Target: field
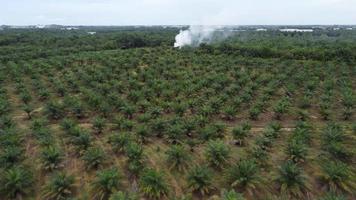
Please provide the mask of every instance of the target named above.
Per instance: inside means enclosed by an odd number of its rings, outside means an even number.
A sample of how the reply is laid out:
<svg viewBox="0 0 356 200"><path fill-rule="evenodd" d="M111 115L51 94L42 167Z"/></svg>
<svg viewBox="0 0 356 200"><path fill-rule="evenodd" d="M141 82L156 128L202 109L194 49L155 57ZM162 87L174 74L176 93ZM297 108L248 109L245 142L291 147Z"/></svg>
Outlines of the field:
<svg viewBox="0 0 356 200"><path fill-rule="evenodd" d="M0 31L0 199L39 199L43 200L84 199L167 199L171 200L208 199L234 200L251 199L317 199L330 200L355 199L356 183L355 171L356 127L354 112L355 108L356 70L356 30L342 30L322 29L309 33L282 33L278 31L257 32L252 30L237 33L224 41L210 44L202 44L198 47L173 48L174 38L180 29L159 27L143 28L122 27L117 28L83 27L78 30L7 29ZM86 34L90 30L97 34Z"/></svg>

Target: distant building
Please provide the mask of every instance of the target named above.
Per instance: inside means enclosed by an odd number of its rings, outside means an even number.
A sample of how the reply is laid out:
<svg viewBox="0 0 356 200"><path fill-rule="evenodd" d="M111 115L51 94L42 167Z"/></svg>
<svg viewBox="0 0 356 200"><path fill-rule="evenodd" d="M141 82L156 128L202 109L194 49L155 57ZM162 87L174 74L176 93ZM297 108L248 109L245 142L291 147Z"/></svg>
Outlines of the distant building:
<svg viewBox="0 0 356 200"><path fill-rule="evenodd" d="M78 30L80 28L74 27L64 27L66 28L61 28L61 30Z"/></svg>
<svg viewBox="0 0 356 200"><path fill-rule="evenodd" d="M263 28L260 28L256 29L256 31L267 31L267 29Z"/></svg>
<svg viewBox="0 0 356 200"><path fill-rule="evenodd" d="M96 32L86 32L91 35L97 34L96 33Z"/></svg>
<svg viewBox="0 0 356 200"><path fill-rule="evenodd" d="M315 30L311 29L278 29L282 32L312 32Z"/></svg>
<svg viewBox="0 0 356 200"><path fill-rule="evenodd" d="M42 29L46 27L46 25L36 25L35 28L37 28Z"/></svg>

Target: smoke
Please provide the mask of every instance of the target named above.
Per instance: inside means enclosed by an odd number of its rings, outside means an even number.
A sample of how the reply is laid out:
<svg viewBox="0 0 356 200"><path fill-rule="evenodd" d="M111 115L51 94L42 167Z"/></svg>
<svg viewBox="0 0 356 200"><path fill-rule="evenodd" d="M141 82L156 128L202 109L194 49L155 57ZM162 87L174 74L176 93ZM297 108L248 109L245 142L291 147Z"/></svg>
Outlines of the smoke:
<svg viewBox="0 0 356 200"><path fill-rule="evenodd" d="M194 47L198 46L203 43L208 43L208 44L215 41L219 41L224 39L231 35L232 31L230 28L230 30L225 27L219 26L212 26L196 25L194 26L190 26L189 29L185 30L180 30L180 34L176 35L175 40L174 47L182 48L184 46L192 46Z"/></svg>

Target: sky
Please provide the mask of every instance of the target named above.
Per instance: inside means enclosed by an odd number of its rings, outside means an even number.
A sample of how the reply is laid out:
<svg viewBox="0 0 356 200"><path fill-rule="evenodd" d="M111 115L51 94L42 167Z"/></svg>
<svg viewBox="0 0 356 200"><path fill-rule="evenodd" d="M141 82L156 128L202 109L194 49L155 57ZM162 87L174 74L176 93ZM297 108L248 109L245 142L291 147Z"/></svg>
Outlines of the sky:
<svg viewBox="0 0 356 200"><path fill-rule="evenodd" d="M0 24L13 25L61 24L62 25L299 25L318 24L322 25L335 24L356 24L356 0L0 0Z"/></svg>

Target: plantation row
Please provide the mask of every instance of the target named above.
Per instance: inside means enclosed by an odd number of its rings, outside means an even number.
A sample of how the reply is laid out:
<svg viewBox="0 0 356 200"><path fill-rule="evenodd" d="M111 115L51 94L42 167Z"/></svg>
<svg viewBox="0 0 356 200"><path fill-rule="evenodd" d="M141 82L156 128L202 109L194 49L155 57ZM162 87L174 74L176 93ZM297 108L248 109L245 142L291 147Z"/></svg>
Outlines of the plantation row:
<svg viewBox="0 0 356 200"><path fill-rule="evenodd" d="M233 200L248 199L314 199L327 200L355 198L356 181L355 172L355 138L356 128L354 112L355 104L355 67L348 61L331 59L327 62L308 60L272 59L220 53L212 46L214 52L209 52L204 45L196 49L173 49L165 46L144 48L134 48L85 52L32 59L27 58L0 63L0 199L98 199L105 200L132 199L178 199L182 200L209 199Z"/></svg>

